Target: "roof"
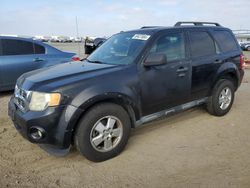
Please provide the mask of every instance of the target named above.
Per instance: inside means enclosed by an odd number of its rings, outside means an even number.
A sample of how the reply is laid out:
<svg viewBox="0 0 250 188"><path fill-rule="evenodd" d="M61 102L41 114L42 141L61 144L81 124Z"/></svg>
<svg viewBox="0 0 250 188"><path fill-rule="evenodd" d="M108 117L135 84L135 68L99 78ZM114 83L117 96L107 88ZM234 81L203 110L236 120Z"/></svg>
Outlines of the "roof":
<svg viewBox="0 0 250 188"><path fill-rule="evenodd" d="M174 26L170 27L160 26L149 26L143 27L140 29L125 31L126 32L136 32L141 33L142 31L153 34L154 33L158 32L159 31L169 30L180 29L189 29L193 28L204 29L213 29L220 28L227 29L227 28L220 26L193 26L187 25L189 26Z"/></svg>
<svg viewBox="0 0 250 188"><path fill-rule="evenodd" d="M144 26L139 29L135 30L127 31L130 32L139 32L144 31L153 33L158 31L172 29L179 29L179 28L183 29L192 28L196 28L201 29L201 28L205 29L218 28L228 29L226 28L225 28L218 23L212 22L194 22L190 21L186 22L187 21L183 22L178 22L173 26Z"/></svg>
<svg viewBox="0 0 250 188"><path fill-rule="evenodd" d="M33 41L33 38L31 37L24 37L12 36L8 36L0 35L0 39L18 39L28 41Z"/></svg>

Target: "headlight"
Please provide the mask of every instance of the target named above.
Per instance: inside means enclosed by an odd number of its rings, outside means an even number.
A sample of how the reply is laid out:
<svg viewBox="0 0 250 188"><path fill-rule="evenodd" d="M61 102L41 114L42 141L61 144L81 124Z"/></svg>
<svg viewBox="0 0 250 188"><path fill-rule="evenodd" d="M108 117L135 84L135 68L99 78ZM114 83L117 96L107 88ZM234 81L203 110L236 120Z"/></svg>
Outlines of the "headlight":
<svg viewBox="0 0 250 188"><path fill-rule="evenodd" d="M36 92L32 91L31 94L31 98L29 106L29 109L32 111L42 111L46 109L47 107L58 106L60 104L61 94L57 93L46 93Z"/></svg>

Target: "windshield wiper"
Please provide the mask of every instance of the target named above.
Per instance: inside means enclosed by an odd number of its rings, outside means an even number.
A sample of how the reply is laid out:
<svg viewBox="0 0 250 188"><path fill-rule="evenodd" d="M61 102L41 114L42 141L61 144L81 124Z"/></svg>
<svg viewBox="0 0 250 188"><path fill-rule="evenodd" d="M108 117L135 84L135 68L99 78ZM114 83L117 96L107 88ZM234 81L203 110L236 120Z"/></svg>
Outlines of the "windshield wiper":
<svg viewBox="0 0 250 188"><path fill-rule="evenodd" d="M106 64L104 62L96 60L97 61L93 61L86 58L85 60L91 63L104 64Z"/></svg>

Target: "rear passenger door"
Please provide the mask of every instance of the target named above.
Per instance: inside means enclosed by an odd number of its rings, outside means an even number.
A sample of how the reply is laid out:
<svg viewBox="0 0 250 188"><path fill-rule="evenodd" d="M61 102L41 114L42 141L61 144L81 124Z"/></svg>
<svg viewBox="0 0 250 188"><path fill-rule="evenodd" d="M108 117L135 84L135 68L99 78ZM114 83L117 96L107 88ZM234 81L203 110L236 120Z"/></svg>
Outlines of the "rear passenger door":
<svg viewBox="0 0 250 188"><path fill-rule="evenodd" d="M48 64L50 58L49 57L47 53L46 52L46 48L40 44L38 44L35 42L33 43L34 47L34 55L33 62L36 63L37 67L35 68L40 67L38 68L46 67Z"/></svg>
<svg viewBox="0 0 250 188"><path fill-rule="evenodd" d="M34 47L33 42L23 40L15 39L3 39L1 40L2 46L2 56L0 57L1 65L2 86L5 88L13 88L16 82L17 78L23 74L24 73L38 68L41 67L40 64L41 63L34 55Z"/></svg>
<svg viewBox="0 0 250 188"><path fill-rule="evenodd" d="M189 38L189 47L191 56L192 72L192 79L191 96L191 100L202 98L207 96L209 91L211 82L217 69L218 65L219 61L220 63L218 48L211 34L208 30L191 30L188 32Z"/></svg>

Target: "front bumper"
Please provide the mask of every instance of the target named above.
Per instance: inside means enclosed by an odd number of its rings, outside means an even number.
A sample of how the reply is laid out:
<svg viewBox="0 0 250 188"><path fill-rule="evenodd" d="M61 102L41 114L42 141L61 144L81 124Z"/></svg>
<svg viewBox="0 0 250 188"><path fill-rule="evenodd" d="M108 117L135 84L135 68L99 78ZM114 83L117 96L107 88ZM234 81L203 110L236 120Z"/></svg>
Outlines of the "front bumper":
<svg viewBox="0 0 250 188"><path fill-rule="evenodd" d="M22 136L26 139L33 143L39 144L46 150L50 151L63 150L68 150L70 147L72 139L72 135L76 121L76 116L78 117L81 112L79 109L71 105L67 105L55 107L50 107L44 111L40 112L29 111L24 113L20 111L13 101L14 98L12 97L9 103L8 110L8 114L11 118L13 122L15 127ZM35 139L31 135L33 128L37 128L43 131L43 136L39 139Z"/></svg>

